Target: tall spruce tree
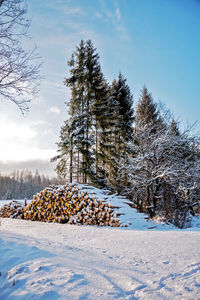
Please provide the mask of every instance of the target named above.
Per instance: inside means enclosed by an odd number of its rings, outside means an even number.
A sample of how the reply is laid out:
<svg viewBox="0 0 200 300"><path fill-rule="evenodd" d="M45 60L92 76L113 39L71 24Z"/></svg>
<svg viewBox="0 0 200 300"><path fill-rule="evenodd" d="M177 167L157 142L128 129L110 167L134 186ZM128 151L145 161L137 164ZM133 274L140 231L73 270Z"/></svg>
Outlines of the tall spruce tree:
<svg viewBox="0 0 200 300"><path fill-rule="evenodd" d="M60 137L60 141L58 144L57 142L59 155L55 156L52 160L58 160L56 171L60 177L69 178L71 183L76 176L77 181L85 181L85 174L81 172L81 168L80 165L82 161L80 157L85 148L84 142L85 134L85 119L84 112L85 102L84 97L85 93L84 88L85 50L85 46L82 40L79 45L74 52L68 62L70 76L64 80L64 84L71 89L71 96L70 100L68 104L69 108L69 116L68 120L64 122L64 124L61 128Z"/></svg>
<svg viewBox="0 0 200 300"><path fill-rule="evenodd" d="M142 94L136 107L135 112L135 129L136 133L142 133L142 132L150 130L150 134L156 133L157 129L158 130L164 125L161 117L159 111L160 110L157 110L156 102L155 104L151 95L148 91L146 87L144 87L142 91Z"/></svg>
<svg viewBox="0 0 200 300"><path fill-rule="evenodd" d="M118 79L113 81L112 83L111 90L111 95L113 104L113 117L115 120L114 128L115 139L118 149L118 153L122 153L120 152L124 150L125 143L132 139L133 123L134 118L133 113L134 113L133 108L133 97L130 91L130 89L121 73L119 73Z"/></svg>
<svg viewBox="0 0 200 300"><path fill-rule="evenodd" d="M73 168L73 176L71 177L76 177L76 180L79 181L86 182L86 175L84 171L86 162L83 156L86 148L85 142L86 130L85 99L85 85L84 87L85 79L85 62L86 58L85 51L85 45L83 40L81 40L80 44L72 54L71 58L68 62L68 66L70 67L70 76L65 79L65 85L71 89L71 98L69 104L69 127L71 142L73 145L73 149L70 155L72 159L71 166L71 171Z"/></svg>
<svg viewBox="0 0 200 300"><path fill-rule="evenodd" d="M87 162L87 167L86 171L90 179L93 183L100 184L101 179L98 166L100 162L99 159L99 133L100 127L99 114L101 110L101 103L105 97L106 93L106 88L105 81L100 65L99 60L99 56L96 52L96 47L95 49L91 41L92 40L88 40L85 47L86 55L86 66L85 77L86 99L86 111L87 115L86 130L86 139L87 141L85 154L85 158Z"/></svg>
<svg viewBox="0 0 200 300"><path fill-rule="evenodd" d="M128 146L128 142L131 141L133 132L133 122L134 118L133 101L133 97L131 93L130 89L126 82L126 79L119 73L118 79L113 81L111 87L112 110L111 135L111 143L116 146L112 148L113 152L113 160L112 158L113 165L111 169L112 170L110 176L113 185L120 191L123 185L127 185L126 165Z"/></svg>
<svg viewBox="0 0 200 300"><path fill-rule="evenodd" d="M67 151L62 155L70 157L70 174L73 173L70 177L71 181L75 176L77 181L81 181L85 183L89 182L98 182L99 144L100 144L99 137L100 124L99 117L99 111L100 103L105 96L106 93L105 82L101 69L99 61L99 57L92 43L89 39L87 42L81 41L80 44L73 53L70 60L68 62L70 69L70 76L65 79L65 85L71 89L71 98L69 104L69 117L68 126L64 126L69 133L65 135L70 139L70 148L62 147L62 140L59 148L63 151ZM58 164L62 165L61 160Z"/></svg>
<svg viewBox="0 0 200 300"><path fill-rule="evenodd" d="M109 102L110 100L110 88L107 82L103 79L99 87L95 92L96 97L92 108L92 112L94 116L95 139L95 178L97 185L102 186L106 186L106 168L108 161L108 157L106 149L106 145L108 138L108 132L110 116Z"/></svg>

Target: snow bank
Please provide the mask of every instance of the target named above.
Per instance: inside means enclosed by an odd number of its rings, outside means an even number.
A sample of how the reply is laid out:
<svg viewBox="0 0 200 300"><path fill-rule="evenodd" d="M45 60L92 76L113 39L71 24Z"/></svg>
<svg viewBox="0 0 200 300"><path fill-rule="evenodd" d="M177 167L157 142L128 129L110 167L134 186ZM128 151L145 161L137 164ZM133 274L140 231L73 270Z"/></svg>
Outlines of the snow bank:
<svg viewBox="0 0 200 300"><path fill-rule="evenodd" d="M86 184L85 185L81 184L76 184L80 189L86 192L90 195L99 199L105 200L107 202L112 206L116 208L116 213L117 213L122 227L127 230L133 230L131 229L140 230L157 230L161 231L172 230L183 230L178 228L171 224L167 224L163 222L158 219L153 220L149 220L148 216L142 213L138 213L138 211L130 206L132 204L129 200L122 196L117 196L117 194L110 194L110 190L103 190L90 186ZM191 227L184 230L200 231L200 217L191 217Z"/></svg>

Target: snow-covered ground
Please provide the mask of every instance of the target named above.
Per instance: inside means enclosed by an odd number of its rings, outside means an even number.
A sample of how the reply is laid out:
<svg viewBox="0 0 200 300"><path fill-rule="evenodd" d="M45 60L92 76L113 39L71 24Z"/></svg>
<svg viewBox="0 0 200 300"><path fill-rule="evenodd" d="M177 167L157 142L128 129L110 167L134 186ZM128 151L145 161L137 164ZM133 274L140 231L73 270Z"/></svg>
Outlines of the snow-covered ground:
<svg viewBox="0 0 200 300"><path fill-rule="evenodd" d="M114 205L119 206L118 212L123 213L120 218L122 224L128 224L129 227L118 228L79 226L66 224L44 223L13 219L1 219L0 234L0 299L41 299L45 300L54 299L146 299L200 299L200 235L198 221L196 223L196 228L188 230L176 230L171 226L148 221L143 214L139 214L126 204L127 200L113 195L107 195L103 192L89 187L83 187L98 197L104 197Z"/></svg>
<svg viewBox="0 0 200 300"><path fill-rule="evenodd" d="M108 228L102 228L34 222L14 219L2 219L0 231L0 269L1 273L0 282L0 299L95 299L200 299L200 232L154 231L139 231Z"/></svg>

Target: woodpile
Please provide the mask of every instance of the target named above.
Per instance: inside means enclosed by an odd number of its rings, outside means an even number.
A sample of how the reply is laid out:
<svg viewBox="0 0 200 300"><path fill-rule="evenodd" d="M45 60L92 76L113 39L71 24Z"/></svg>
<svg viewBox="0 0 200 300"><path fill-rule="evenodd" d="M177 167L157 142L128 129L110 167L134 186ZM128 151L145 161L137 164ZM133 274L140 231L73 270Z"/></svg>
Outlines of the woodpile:
<svg viewBox="0 0 200 300"><path fill-rule="evenodd" d="M22 219L23 217L24 211L24 207L17 201L14 200L9 203L10 204L5 204L0 210L0 217L7 218L15 218Z"/></svg>
<svg viewBox="0 0 200 300"><path fill-rule="evenodd" d="M64 186L54 186L46 188L35 196L34 197L32 202L28 206L24 208L24 219L27 220L47 222L54 222L76 224L89 225L104 226L119 227L120 225L119 221L116 216L113 209L109 204L97 199L87 193L80 190L77 186L66 185Z"/></svg>

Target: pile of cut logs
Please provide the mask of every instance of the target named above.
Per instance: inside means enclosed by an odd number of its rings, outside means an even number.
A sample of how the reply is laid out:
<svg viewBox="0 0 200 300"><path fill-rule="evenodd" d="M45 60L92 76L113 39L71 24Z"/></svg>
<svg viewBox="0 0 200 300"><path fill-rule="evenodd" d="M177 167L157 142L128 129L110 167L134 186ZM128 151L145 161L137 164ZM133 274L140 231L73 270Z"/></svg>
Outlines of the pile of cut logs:
<svg viewBox="0 0 200 300"><path fill-rule="evenodd" d="M0 210L0 217L5 218L15 218L22 219L23 217L24 212L24 208L20 202L14 200L9 203L4 205Z"/></svg>
<svg viewBox="0 0 200 300"><path fill-rule="evenodd" d="M26 207L24 209L24 213L23 218L26 220L38 221L47 222L54 222L76 224L89 225L104 226L119 227L120 225L119 221L116 216L113 208L109 204L97 199L90 195L86 192L81 191L77 186L66 185L62 186L53 186L46 188L42 191L33 197L33 201Z"/></svg>

